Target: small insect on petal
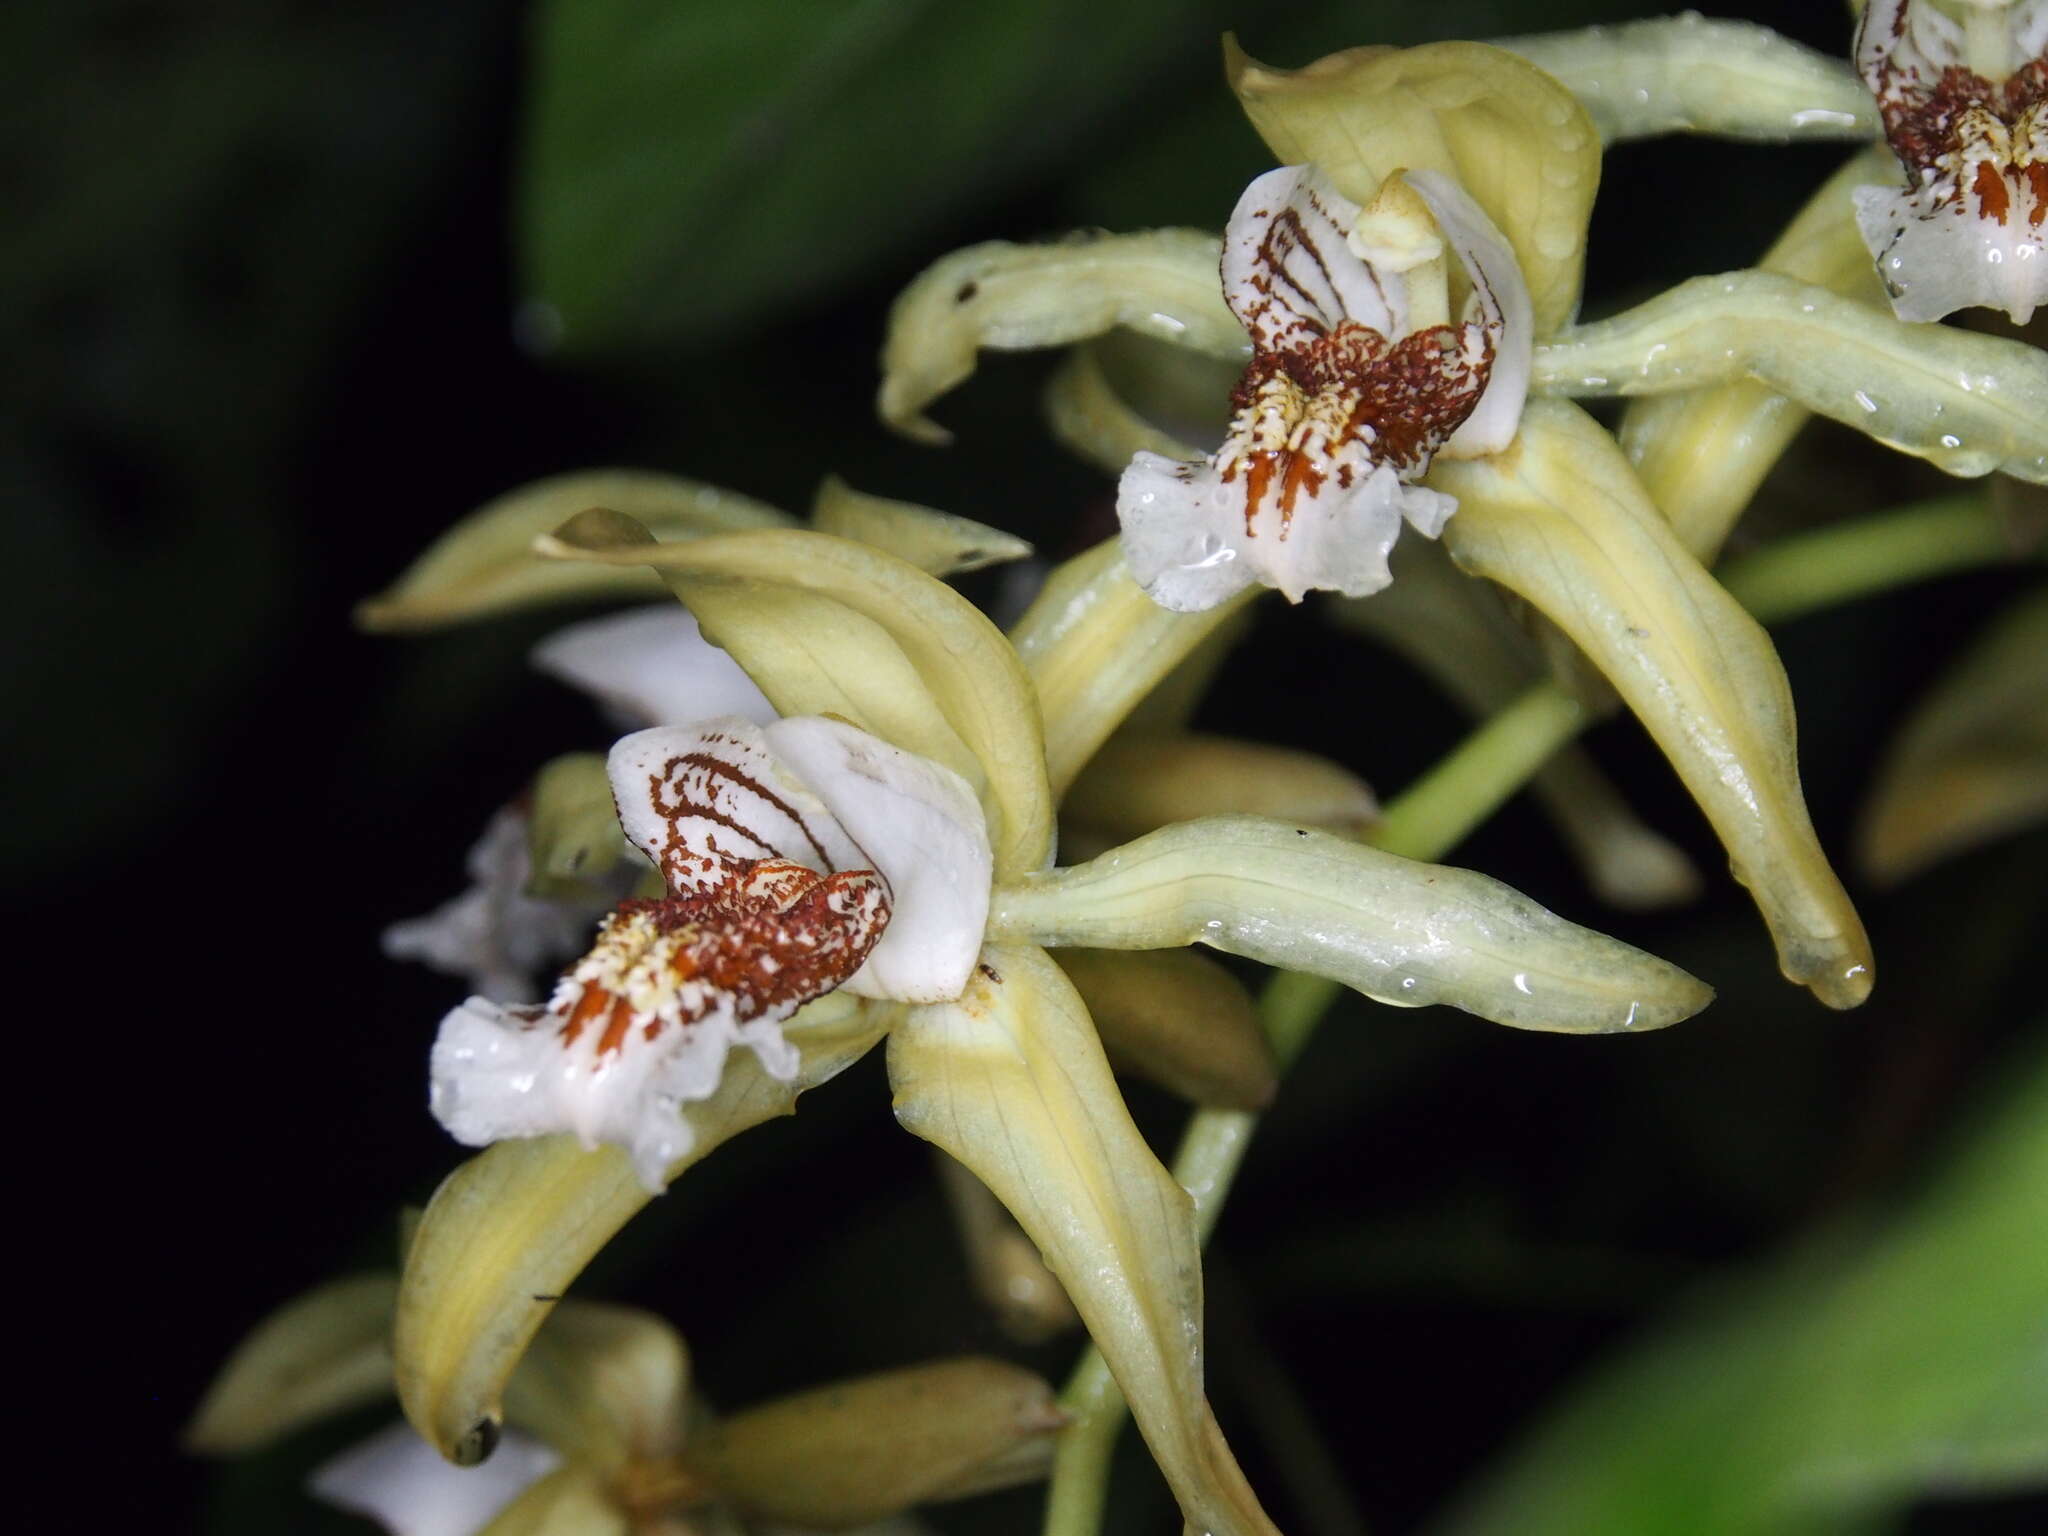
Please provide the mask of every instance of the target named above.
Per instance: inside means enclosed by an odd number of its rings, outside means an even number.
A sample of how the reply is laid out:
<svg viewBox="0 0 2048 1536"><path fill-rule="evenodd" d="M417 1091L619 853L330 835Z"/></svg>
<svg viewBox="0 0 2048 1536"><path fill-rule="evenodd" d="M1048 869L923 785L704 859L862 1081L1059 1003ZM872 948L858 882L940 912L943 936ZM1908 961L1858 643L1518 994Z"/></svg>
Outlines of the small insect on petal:
<svg viewBox="0 0 2048 1536"><path fill-rule="evenodd" d="M1905 170L1906 188L1867 186L1854 191L1858 228L1874 257L1900 320L1931 322L1964 307L1998 308L2023 325L2048 297L2048 57L2048 3L2036 0L1973 16L1968 31L1927 4L1904 0L1872 0L1857 31L1857 63L1878 104L1889 143Z"/></svg>
<svg viewBox="0 0 2048 1536"><path fill-rule="evenodd" d="M1497 360L1505 358L1504 392L1487 406L1472 452L1493 451L1511 439L1527 384L1531 305L1508 245L1448 177L1419 174L1394 191L1425 204L1439 231L1405 228L1402 213L1378 214L1361 227L1361 211L1311 165L1269 171L1249 185L1227 227L1220 269L1226 298L1256 348L1232 399L1234 416L1224 445L1204 463L1179 463L1146 451L1136 455L1120 483L1118 509L1131 574L1160 605L1185 612L1210 608L1258 580L1296 600L1313 588L1364 596L1388 584L1387 556L1404 520L1433 538L1456 505L1450 498L1411 484L1489 395ZM1463 322L1442 324L1441 243L1456 249L1474 290Z"/></svg>

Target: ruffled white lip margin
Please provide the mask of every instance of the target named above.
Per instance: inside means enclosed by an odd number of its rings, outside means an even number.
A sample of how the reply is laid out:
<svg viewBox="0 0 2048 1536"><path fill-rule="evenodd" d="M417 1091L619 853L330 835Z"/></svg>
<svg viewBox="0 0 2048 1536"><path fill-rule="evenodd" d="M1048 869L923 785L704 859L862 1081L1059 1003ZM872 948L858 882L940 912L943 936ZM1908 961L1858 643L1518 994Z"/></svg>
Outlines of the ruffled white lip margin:
<svg viewBox="0 0 2048 1536"><path fill-rule="evenodd" d="M692 1143L680 1108L715 1091L730 1051L745 1045L773 1077L793 1078L799 1061L779 1025L807 1001L840 985L864 997L930 1002L958 996L972 973L986 925L993 861L978 800L959 775L839 721L810 716L765 725L729 718L639 732L615 744L607 766L625 834L663 873L668 895L659 902L628 902L606 920L594 949L565 974L546 1007L508 1007L473 997L445 1017L433 1051L431 1108L446 1129L467 1144L572 1131L588 1145L621 1144L652 1189Z"/></svg>
<svg viewBox="0 0 2048 1536"><path fill-rule="evenodd" d="M2048 64L2048 0L2034 0L1971 17L1974 35L1930 5L1906 0L1871 0L1857 29L1856 63L1878 103L1892 147L1904 166L1908 186L1864 186L1853 192L1857 222L1901 321L1932 322L1965 307L2001 309L2021 325L2048 299Z"/></svg>
<svg viewBox="0 0 2048 1536"><path fill-rule="evenodd" d="M1118 504L1126 560L1135 579L1160 605L1183 612L1210 608L1259 581L1296 600L1313 588L1366 596L1390 581L1387 558L1403 521L1434 538L1456 505L1452 498L1413 484L1439 450L1466 457L1497 451L1513 439L1527 392L1533 339L1531 298L1509 246L1478 205L1449 178L1430 172L1404 173L1463 265L1473 291L1458 326L1412 328L1409 285L1400 262L1362 257L1354 233L1362 210L1306 164L1269 171L1249 184L1226 228L1221 269L1225 298L1254 341L1254 361L1240 386L1230 433L1217 453L1201 464L1138 453L1120 481Z"/></svg>

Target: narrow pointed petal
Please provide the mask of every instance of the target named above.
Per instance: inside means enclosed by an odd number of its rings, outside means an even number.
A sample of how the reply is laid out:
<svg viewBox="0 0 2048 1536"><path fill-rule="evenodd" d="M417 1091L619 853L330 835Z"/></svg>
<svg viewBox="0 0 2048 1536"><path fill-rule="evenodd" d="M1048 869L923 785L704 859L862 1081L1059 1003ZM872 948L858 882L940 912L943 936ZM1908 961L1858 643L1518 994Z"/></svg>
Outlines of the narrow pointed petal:
<svg viewBox="0 0 2048 1536"><path fill-rule="evenodd" d="M1062 803L1064 817L1114 841L1125 841L1174 822L1212 815L1241 814L1273 817L1352 836L1361 834L1378 816L1378 803L1366 783L1340 765L1317 755L1264 744L1190 732L1157 735L1126 730L1110 740L1077 779Z"/></svg>
<svg viewBox="0 0 2048 1536"><path fill-rule="evenodd" d="M1113 538L1055 568L1039 596L1012 631L1011 639L1041 702L1046 724L1045 757L1052 793L1060 796L1107 738L1169 674L1241 611L1253 593L1249 587L1232 601L1196 613L1175 613L1156 604L1131 578L1118 539ZM999 865L999 879L1009 874Z"/></svg>
<svg viewBox="0 0 2048 1536"><path fill-rule="evenodd" d="M1497 581L1528 600L1585 651L1647 727L1719 833L1737 879L1749 888L1773 934L1784 974L1836 1008L1855 1006L1870 990L1873 962L1861 922L1815 839L1798 781L1792 702L1782 667L1767 635L1683 548L1642 490L1612 438L1583 412L1561 402L1532 402L1517 449L1494 460L1443 463L1436 472L1462 505L1447 534L1447 547L1465 570Z"/></svg>
<svg viewBox="0 0 2048 1536"><path fill-rule="evenodd" d="M1607 144L1671 133L1689 133L1769 142L1866 139L1879 133L1879 121L1868 91L1845 64L1754 23L1707 19L1691 11L1677 16L1494 40L1495 45L1529 60L1573 91Z"/></svg>
<svg viewBox="0 0 2048 1536"><path fill-rule="evenodd" d="M1130 1403L1138 1425L1191 1524L1216 1536L1252 1536L1274 1531L1214 1426L1203 1394L1200 1260L1191 1200L1157 1161L1131 1122L1080 998L1046 954L1030 946L991 946L969 991L956 1002L912 1008L890 1036L889 1063L898 1120L964 1163L1006 1203L1063 1282Z"/></svg>
<svg viewBox="0 0 2048 1536"><path fill-rule="evenodd" d="M1692 1015L1711 999L1711 990L1677 967L1553 914L1501 882L1474 872L1415 861L1286 823L1236 817L1208 819L1161 830L1093 861L997 889L991 933L1046 945L1152 950L1197 942L1276 966L1329 977L1382 1002L1405 1007L1443 1003L1513 1027L1569 1033L1605 1033L1660 1028Z"/></svg>
<svg viewBox="0 0 2048 1536"><path fill-rule="evenodd" d="M2048 818L2048 595L2036 594L1996 620L1914 709L1887 752L1864 812L1859 844L1861 863L1877 878L1889 883L1904 880L1943 858Z"/></svg>
<svg viewBox="0 0 2048 1536"><path fill-rule="evenodd" d="M389 1340L398 1280L390 1274L369 1274L331 1282L293 1301L267 1317L236 1349L209 1388L184 1435L186 1447L203 1455L228 1456L257 1450L314 1421L385 1397L391 1390Z"/></svg>
<svg viewBox="0 0 2048 1536"><path fill-rule="evenodd" d="M966 782L943 766L913 756L839 721L810 717L777 721L763 733L775 754L818 793L830 813L888 885L892 910L887 929L845 988L859 996L921 1002L956 997L967 981L981 947L994 861L980 807Z"/></svg>
<svg viewBox="0 0 2048 1536"><path fill-rule="evenodd" d="M716 1424L689 1457L718 1491L749 1517L833 1531L885 1518L913 1506L956 1498L1041 1478L1050 1467L1055 1436L1063 1421L1050 1385L1034 1373L1000 1360L963 1356L837 1382L737 1412Z"/></svg>
<svg viewBox="0 0 2048 1536"><path fill-rule="evenodd" d="M576 472L534 482L496 499L468 515L436 540L387 590L357 606L356 621L363 628L380 632L425 630L531 606L616 595L652 599L660 594L661 584L633 568L569 567L534 557L533 541L589 507L606 507L637 519L659 539L676 540L735 530L780 527L793 521L785 513L731 491L667 475L633 469Z"/></svg>
<svg viewBox="0 0 2048 1536"><path fill-rule="evenodd" d="M1259 64L1226 37L1226 73L1249 119L1282 163L1314 162L1353 201L1364 204L1395 170L1438 172L1462 186L1497 228L1506 232L1532 297L1536 334L1543 335L1563 324L1576 309L1583 267L1586 227L1600 172L1600 140L1585 112L1567 89L1524 59L1485 44L1453 42L1406 49L1362 48L1339 52L1292 72Z"/></svg>
<svg viewBox="0 0 2048 1536"><path fill-rule="evenodd" d="M307 1490L322 1502L370 1519L395 1536L477 1536L535 1484L559 1467L561 1455L536 1438L510 1431L488 1465L468 1468L452 1466L406 1424L398 1423L322 1464L312 1475Z"/></svg>
<svg viewBox="0 0 2048 1536"><path fill-rule="evenodd" d="M622 1150L608 1146L586 1153L568 1136L500 1143L456 1170L437 1191L409 1248L392 1341L400 1398L409 1419L448 1458L467 1465L487 1456L502 1418L501 1393L535 1331L594 1253L652 1197ZM783 1027L802 1060L793 1081L777 1081L747 1055L732 1059L712 1097L681 1108L691 1130L690 1152L665 1172L670 1182L733 1135L792 1109L798 1094L836 1075L880 1040L888 1014L835 994L809 1007Z"/></svg>
<svg viewBox="0 0 2048 1536"><path fill-rule="evenodd" d="M1033 546L1015 536L976 521L909 502L893 500L857 491L836 476L828 476L821 484L813 504L811 521L814 530L864 543L894 555L935 576L943 578L1030 557Z"/></svg>
<svg viewBox="0 0 2048 1536"><path fill-rule="evenodd" d="M1745 379L1712 387L1630 400L1616 433L1647 490L1688 550L1710 567L1762 481L1810 417L1810 411L1761 384ZM1814 194L1760 260L1758 268L1822 286L1843 297L1882 306L1883 292L1855 224L1851 191L1890 167L1889 150L1876 145L1850 160Z"/></svg>
<svg viewBox="0 0 2048 1536"><path fill-rule="evenodd" d="M1484 720L1508 705L1544 674L1538 642L1511 620L1494 586L1459 573L1441 544L1410 542L1396 557L1394 583L1369 599L1334 603L1325 610L1339 624L1371 636L1409 660L1474 718ZM1627 908L1654 908L1693 899L1702 884L1685 853L1634 815L1621 793L1583 749L1567 745L1539 770L1529 786L1580 863L1589 885L1605 902Z"/></svg>
<svg viewBox="0 0 2048 1536"><path fill-rule="evenodd" d="M593 696L611 708L625 730L731 715L765 725L777 712L738 664L725 652L704 639L693 616L669 602L582 622L556 632L534 649L530 658L536 669Z"/></svg>
<svg viewBox="0 0 2048 1536"><path fill-rule="evenodd" d="M1038 246L992 242L955 252L926 270L895 300L884 346L878 408L881 420L905 435L928 443L945 443L951 435L923 414L925 407L972 375L979 348L1030 349L1065 345L1123 326L1212 355L1241 360L1249 351L1241 328L1217 291L1218 243L1215 236L1192 230L1162 230L1133 235L1082 235Z"/></svg>
<svg viewBox="0 0 2048 1536"><path fill-rule="evenodd" d="M1749 271L1693 279L1627 312L1559 335L1536 349L1534 387L1543 394L1591 397L1658 394L1747 379L1905 453L1924 458L1952 475L1975 476L1998 470L2035 483L2048 483L2048 355L2023 343L1946 327L1910 325L1821 287L1772 273Z"/></svg>
<svg viewBox="0 0 2048 1536"><path fill-rule="evenodd" d="M1038 701L1015 652L983 614L940 581L879 550L824 534L789 529L658 545L629 519L596 515L579 518L537 546L556 559L613 565L652 563L785 715L831 714L962 775L982 797L999 874L1041 866L1049 854L1053 815Z"/></svg>
<svg viewBox="0 0 2048 1536"><path fill-rule="evenodd" d="M1130 1071L1199 1106L1253 1112L1267 1108L1277 1090L1278 1075L1252 999L1239 981L1221 965L1191 950L1119 951L1064 947L1052 955L1084 1000L1112 1063L1121 1071Z"/></svg>

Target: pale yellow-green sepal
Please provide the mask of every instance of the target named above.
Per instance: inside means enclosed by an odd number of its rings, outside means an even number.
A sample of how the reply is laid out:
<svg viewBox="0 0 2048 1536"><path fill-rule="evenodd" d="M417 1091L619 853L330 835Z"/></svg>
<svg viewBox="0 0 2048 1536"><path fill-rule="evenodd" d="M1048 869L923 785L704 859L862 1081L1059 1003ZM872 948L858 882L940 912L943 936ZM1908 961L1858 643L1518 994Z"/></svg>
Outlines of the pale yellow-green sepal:
<svg viewBox="0 0 2048 1536"><path fill-rule="evenodd" d="M1679 968L1610 937L1570 923L1499 881L1471 871L1410 860L1322 832L1254 818L1210 818L1165 829L1090 861L995 890L990 931L1007 939L1095 948L1158 949L1196 942L1283 968L1328 977L1377 1000L1403 1006L1443 1003L1513 1027L1572 1033L1603 1033L1660 1028L1692 1015L1711 999L1712 990Z"/></svg>
<svg viewBox="0 0 2048 1536"><path fill-rule="evenodd" d="M528 1487L492 1520L476 1536L630 1536L634 1523L593 1469L573 1463L555 1470Z"/></svg>
<svg viewBox="0 0 2048 1536"><path fill-rule="evenodd" d="M1854 1006L1869 993L1873 962L1862 924L1815 838L1799 785L1792 703L1784 672L1768 636L1687 552L1646 496L1614 440L1585 413L1562 401L1532 401L1516 443L1493 459L1438 463L1428 482L1460 502L1443 539L1463 568L1496 581L1530 601L1590 657L1647 727L1719 833L1737 879L1750 889L1775 939L1783 972L1835 1008Z"/></svg>
<svg viewBox="0 0 2048 1536"><path fill-rule="evenodd" d="M2048 594L2036 594L1999 618L1914 709L1888 751L1864 815L1859 840L1860 861L1877 879L1902 881L1947 856L2048 818Z"/></svg>
<svg viewBox="0 0 2048 1536"><path fill-rule="evenodd" d="M954 1003L913 1007L890 1037L889 1063L898 1120L964 1163L1009 1206L1067 1289L1127 1398L1146 1441L1190 1523L1217 1536L1274 1532L1215 1427L1203 1392L1200 1259L1191 1201L1151 1153L1129 1117L1083 1004L1061 971L1035 946L993 945L967 991Z"/></svg>
<svg viewBox="0 0 2048 1536"><path fill-rule="evenodd" d="M1242 611L1261 588L1254 587L1204 612L1176 613L1154 604L1128 575L1118 539L1112 538L1055 568L1039 596L1011 631L1011 640L1036 689L1045 721L1045 761L1054 796L1062 795L1086 763L1139 703L1218 629Z"/></svg>
<svg viewBox="0 0 2048 1536"><path fill-rule="evenodd" d="M2048 483L2048 356L2023 343L1940 325L1909 323L1820 286L1774 273L1753 270L1692 279L1622 314L1554 336L1536 348L1531 387L1539 393L1588 397L1660 394L1747 379L1904 453L1927 459L1951 475L1976 476L1999 470L2029 482Z"/></svg>
<svg viewBox="0 0 2048 1536"><path fill-rule="evenodd" d="M589 898L628 854L602 754L573 752L548 761L534 778L530 792L528 843L531 870L527 894L552 899Z"/></svg>
<svg viewBox="0 0 2048 1536"><path fill-rule="evenodd" d="M535 557L532 542L588 508L605 507L637 519L657 538L675 540L744 529L778 527L792 522L788 514L737 493L674 476L639 470L610 469L570 473L534 482L488 502L444 533L385 591L357 606L357 623L373 631L423 630L536 605L605 597L655 598L661 591L660 581L637 568L565 565Z"/></svg>
<svg viewBox="0 0 2048 1536"><path fill-rule="evenodd" d="M608 1145L587 1152L569 1136L501 1142L458 1168L438 1189L410 1243L392 1335L400 1401L414 1427L448 1458L464 1465L480 1460L495 1443L506 1382L564 1290L598 1250L652 1197L621 1148ZM731 1056L714 1096L683 1108L695 1136L691 1154L668 1171L671 1180L733 1135L792 1109L799 1093L837 1074L880 1040L889 1013L835 993L801 1011L783 1027L802 1058L796 1079L784 1084L768 1077L749 1054Z"/></svg>
<svg viewBox="0 0 2048 1536"><path fill-rule="evenodd" d="M1063 1422L1050 1385L1032 1371L995 1359L964 1356L836 1382L738 1412L718 1423L689 1450L689 1463L744 1515L803 1527L836 1530L876 1521L916 1505L967 1496L1042 1477L1050 1466L1055 1433Z"/></svg>
<svg viewBox="0 0 2048 1536"><path fill-rule="evenodd" d="M1274 817L1346 835L1358 835L1377 818L1378 806L1371 789L1351 771L1320 755L1256 742L1186 731L1159 734L1124 731L1107 741L1077 778L1062 802L1062 816L1114 841L1127 840L1171 823L1211 815L1243 814Z"/></svg>
<svg viewBox="0 0 2048 1536"><path fill-rule="evenodd" d="M1404 656L1475 718L1488 719L1510 704L1543 675L1539 644L1509 616L1496 588L1458 572L1440 542L1404 538L1392 553L1393 584L1365 599L1334 599L1325 609L1340 625L1367 634ZM1702 881L1681 849L1638 819L1616 787L1583 749L1566 745L1537 771L1529 786L1578 861L1591 888L1608 903L1627 908L1654 908L1692 899Z"/></svg>
<svg viewBox="0 0 2048 1536"><path fill-rule="evenodd" d="M390 1332L397 1290L397 1278L387 1273L355 1276L325 1284L272 1313L238 1346L208 1390L183 1437L188 1448L205 1455L235 1455L257 1450L318 1419L388 1396L391 1391Z"/></svg>
<svg viewBox="0 0 2048 1536"><path fill-rule="evenodd" d="M1710 566L1763 479L1811 415L1805 408L1760 384L1747 380L1630 401L1616 432L1645 487L1688 549ZM1888 147L1877 146L1852 158L1812 197L1759 262L1759 268L1822 286L1844 297L1882 307L1886 302L1873 262L1856 226L1852 193L1856 186L1884 182L1896 169Z"/></svg>
<svg viewBox="0 0 2048 1536"><path fill-rule="evenodd" d="M1084 1000L1112 1063L1121 1071L1132 1072L1200 1106L1254 1112L1268 1107L1277 1089L1278 1074L1255 1007L1244 986L1220 964L1189 949L1127 951L1063 948L1052 954Z"/></svg>
<svg viewBox="0 0 2048 1536"><path fill-rule="evenodd" d="M864 543L902 559L935 576L946 577L1030 557L1033 546L1015 536L972 520L912 503L884 498L855 490L837 476L828 476L820 485L813 505L811 523L814 530Z"/></svg>
<svg viewBox="0 0 2048 1536"><path fill-rule="evenodd" d="M1226 73L1249 119L1282 164L1315 162L1352 201L1368 205L1382 182L1396 170L1432 170L1451 177L1472 197L1510 241L1532 297L1536 336L1544 336L1567 322L1576 309L1583 272L1586 227L1600 175L1601 145L1593 124L1569 90L1525 59L1484 43L1446 42L1405 49L1362 47L1334 54L1294 71L1259 64L1226 36Z"/></svg>
<svg viewBox="0 0 2048 1536"><path fill-rule="evenodd" d="M945 584L893 555L847 539L804 530L772 530L671 544L656 542L627 518L591 512L539 541L537 548L559 560L655 566L697 616L708 638L729 651L784 716L830 714L959 772L982 796L998 875L1042 866L1051 845L1053 796L1047 782L1038 700L1016 652L985 616Z"/></svg>
<svg viewBox="0 0 2048 1536"><path fill-rule="evenodd" d="M1223 299L1218 271L1218 236L1191 230L1169 229L1129 235L1079 235L1037 246L992 242L952 253L923 272L895 301L883 350L878 412L883 421L909 438L943 444L951 435L923 414L925 407L972 375L979 349L1037 349L1074 343L1121 326L1222 358L1249 357L1249 342Z"/></svg>
<svg viewBox="0 0 2048 1536"><path fill-rule="evenodd" d="M570 1300L556 1308L532 1341L504 1389L505 1419L542 1440L567 1460L610 1473L632 1462L655 1463L678 1454L683 1446L690 1367L685 1344L674 1328L654 1314L623 1306Z"/></svg>
<svg viewBox="0 0 2048 1536"><path fill-rule="evenodd" d="M1047 384L1043 400L1052 436L1076 456L1111 476L1120 475L1138 452L1149 452L1182 462L1205 458L1206 450L1180 437L1136 408L1106 373L1101 342L1089 341L1073 347ZM1230 380L1204 380L1220 384L1212 399L1220 401L1228 397Z"/></svg>
<svg viewBox="0 0 2048 1536"><path fill-rule="evenodd" d="M1689 11L1678 16L1494 40L1495 44L1531 61L1573 91L1607 143L1675 132L1769 141L1870 138L1881 132L1874 98L1850 66L1749 21L1709 20Z"/></svg>

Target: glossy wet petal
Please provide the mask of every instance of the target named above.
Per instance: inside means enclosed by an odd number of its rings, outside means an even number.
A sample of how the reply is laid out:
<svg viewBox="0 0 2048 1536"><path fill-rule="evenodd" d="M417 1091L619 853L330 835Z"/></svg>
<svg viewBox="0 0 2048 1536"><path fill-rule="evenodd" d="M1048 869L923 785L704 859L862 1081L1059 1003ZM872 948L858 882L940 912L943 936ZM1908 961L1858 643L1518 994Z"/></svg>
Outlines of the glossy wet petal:
<svg viewBox="0 0 2048 1536"><path fill-rule="evenodd" d="M924 407L972 375L979 348L1032 349L1065 345L1124 326L1217 356L1240 359L1248 353L1241 328L1222 301L1217 285L1218 245L1215 236L1194 230L1164 230L1132 235L1079 235L1037 246L992 242L953 253L926 270L900 295L890 313L878 407L882 420L907 435L932 444L947 442L951 435L923 415Z"/></svg>
<svg viewBox="0 0 2048 1536"><path fill-rule="evenodd" d="M1496 45L1529 60L1570 88L1608 143L1677 132L1766 141L1867 138L1879 132L1878 118L1867 91L1844 64L1755 23L1707 19L1689 11L1681 15L1494 40Z"/></svg>
<svg viewBox="0 0 2048 1536"><path fill-rule="evenodd" d="M1540 641L1509 616L1496 588L1458 572L1442 545L1412 541L1396 553L1394 583L1369 599L1331 604L1325 611L1340 625L1365 633L1409 660L1475 719L1484 720L1508 706L1545 673ZM1686 900L1698 894L1701 880L1682 850L1635 815L1619 790L1582 748L1564 746L1536 773L1529 786L1581 864L1589 884L1606 902L1623 907L1658 907Z"/></svg>
<svg viewBox="0 0 2048 1536"><path fill-rule="evenodd" d="M1817 286L1773 273L1750 271L1694 279L1615 317L1567 332L1536 348L1535 387L1541 393L1587 396L1631 396L1692 389L1746 378L1903 452L1927 459L1950 474L1973 476L1998 470L2035 483L2048 483L2048 355L2022 343L1946 327L1909 325Z"/></svg>
<svg viewBox="0 0 2048 1536"><path fill-rule="evenodd" d="M1326 834L1258 818L1209 818L1161 830L1091 861L997 890L991 932L1046 945L1150 950L1195 942L1285 968L1327 976L1382 1002L1405 1006L1443 1003L1513 1027L1573 1033L1603 1033L1664 1027L1696 1012L1711 999L1711 990L1675 966L1553 914L1501 882L1478 873L1406 859Z"/></svg>
<svg viewBox="0 0 2048 1536"><path fill-rule="evenodd" d="M1711 565L1760 484L1811 415L1806 408L1750 379L1629 401L1616 432L1644 485L1683 543L1701 562ZM1854 222L1851 191L1889 165L1889 150L1876 145L1849 161L1814 194L1760 260L1758 268L1819 285L1846 298L1881 306L1885 297Z"/></svg>
<svg viewBox="0 0 2048 1536"><path fill-rule="evenodd" d="M1814 836L1799 785L1790 690L1768 636L1684 549L1644 493L1612 438L1580 410L1560 402L1532 402L1516 450L1492 460L1445 462L1436 471L1462 502L1448 545L1460 565L1525 597L1587 653L1654 736L1720 835L1737 879L1750 889L1773 933L1783 971L1834 1007L1854 1006L1869 992L1872 960L1862 925Z"/></svg>
<svg viewBox="0 0 2048 1536"><path fill-rule="evenodd" d="M961 1160L1001 1198L1035 1241L1066 1288L1130 1402L1136 1421L1190 1523L1217 1536L1242 1536L1273 1531L1215 1427L1203 1394L1200 1260L1191 1200L1158 1162L1132 1125L1079 996L1043 952L1027 946L991 946L974 982L957 1002L912 1008L890 1036L889 1063L897 1116L905 1127Z"/></svg>

